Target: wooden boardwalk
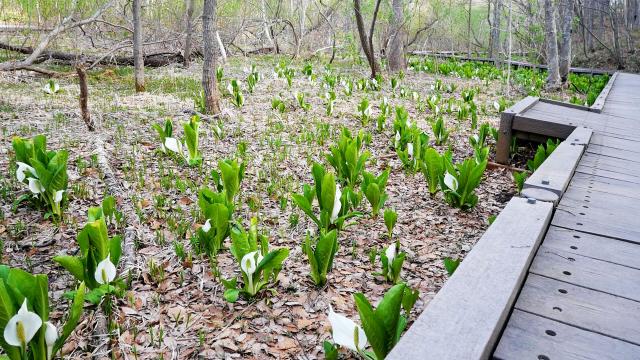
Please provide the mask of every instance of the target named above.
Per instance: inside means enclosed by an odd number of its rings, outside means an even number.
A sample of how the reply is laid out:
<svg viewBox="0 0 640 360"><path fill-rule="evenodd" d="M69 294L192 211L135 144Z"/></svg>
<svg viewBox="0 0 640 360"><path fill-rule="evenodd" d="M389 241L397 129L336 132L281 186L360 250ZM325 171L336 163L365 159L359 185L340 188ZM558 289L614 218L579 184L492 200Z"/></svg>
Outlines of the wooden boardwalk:
<svg viewBox="0 0 640 360"><path fill-rule="evenodd" d="M503 112L497 158L502 162L508 162L508 151L512 136L536 140L555 137L565 139L549 158L526 180L523 197L512 199L394 349L387 359L530 359L547 360L570 359L640 359L640 75L616 73L594 105L590 108L529 97Z"/></svg>
<svg viewBox="0 0 640 360"><path fill-rule="evenodd" d="M497 359L640 359L640 75L618 74L599 113L542 102L537 103L520 116L531 119L530 124L539 121L556 125L585 126L593 130L592 138L579 161L568 187L559 200L549 228L535 256L522 289L494 354Z"/></svg>

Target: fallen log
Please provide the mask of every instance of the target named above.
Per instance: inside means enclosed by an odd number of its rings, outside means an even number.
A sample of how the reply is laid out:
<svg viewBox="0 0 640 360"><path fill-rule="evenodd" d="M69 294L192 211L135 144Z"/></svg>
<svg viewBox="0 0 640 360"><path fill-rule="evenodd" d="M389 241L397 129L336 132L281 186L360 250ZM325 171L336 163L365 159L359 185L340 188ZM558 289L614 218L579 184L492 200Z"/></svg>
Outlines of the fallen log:
<svg viewBox="0 0 640 360"><path fill-rule="evenodd" d="M37 57L34 63L40 63L49 60L54 60L72 65L90 65L96 63L102 65L118 65L133 66L133 56L110 56L102 58L94 56L89 56L82 54L69 53L57 51L43 51L41 55ZM181 53L167 52L144 54L144 67L160 67L175 63L183 62L183 57ZM28 55L35 50L31 47L25 47L12 45L4 43L0 43L0 49L2 49Z"/></svg>

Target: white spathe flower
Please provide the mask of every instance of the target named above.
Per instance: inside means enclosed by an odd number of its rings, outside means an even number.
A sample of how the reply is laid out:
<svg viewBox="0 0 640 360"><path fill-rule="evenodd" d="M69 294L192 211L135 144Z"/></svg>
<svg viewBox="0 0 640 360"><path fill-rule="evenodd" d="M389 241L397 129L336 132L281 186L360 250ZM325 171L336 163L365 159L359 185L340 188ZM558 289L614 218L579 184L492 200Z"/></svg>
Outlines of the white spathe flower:
<svg viewBox="0 0 640 360"><path fill-rule="evenodd" d="M176 138L172 137L166 137L164 145L167 149L177 153L182 154L182 145Z"/></svg>
<svg viewBox="0 0 640 360"><path fill-rule="evenodd" d="M362 328L355 323L355 322L341 314L335 313L330 305L329 310L328 319L331 325L333 338L334 342L339 345L347 348L353 351L357 352L367 346L367 338L365 333ZM357 344L356 341L356 330L357 332Z"/></svg>
<svg viewBox="0 0 640 360"><path fill-rule="evenodd" d="M397 253L397 250L396 241L389 246L387 248L385 251L385 256L387 257L389 265L392 263Z"/></svg>
<svg viewBox="0 0 640 360"><path fill-rule="evenodd" d="M16 163L18 167L16 171L16 176L19 182L23 182L26 177L26 172L29 171L33 176L37 176L35 169L29 165L25 163L21 162L16 162Z"/></svg>
<svg viewBox="0 0 640 360"><path fill-rule="evenodd" d="M251 278L257 267L257 265L261 259L260 258L257 262L256 259L256 255L259 251L258 250L248 253L242 258L241 263L241 268L244 273L250 278Z"/></svg>
<svg viewBox="0 0 640 360"><path fill-rule="evenodd" d="M54 195L54 202L58 204L62 201L64 190L58 190Z"/></svg>
<svg viewBox="0 0 640 360"><path fill-rule="evenodd" d="M227 89L229 93L233 93L234 91L233 92L233 87L231 83L228 83L227 88Z"/></svg>
<svg viewBox="0 0 640 360"><path fill-rule="evenodd" d="M477 144L479 141L479 137L476 133L476 135L473 135L474 142Z"/></svg>
<svg viewBox="0 0 640 360"><path fill-rule="evenodd" d="M497 112L498 110L499 112L500 106L500 104L496 101L493 102L493 106Z"/></svg>
<svg viewBox="0 0 640 360"><path fill-rule="evenodd" d="M44 193L45 189L38 179L34 178L28 178L30 191L35 194Z"/></svg>
<svg viewBox="0 0 640 360"><path fill-rule="evenodd" d="M409 157L413 157L413 143L408 143L407 146L408 153Z"/></svg>
<svg viewBox="0 0 640 360"><path fill-rule="evenodd" d="M115 279L116 275L116 269L115 265L111 262L109 253L104 260L103 260L97 265L94 277L97 282L101 284L106 284L111 283Z"/></svg>
<svg viewBox="0 0 640 360"><path fill-rule="evenodd" d="M341 198L342 194L338 184L336 184L336 188L333 207L330 219L331 223L333 224L336 220L337 219L341 209Z"/></svg>
<svg viewBox="0 0 640 360"><path fill-rule="evenodd" d="M56 83L52 81L50 82L49 82L43 87L43 91L48 94L54 94L58 92L59 90L59 85Z"/></svg>
<svg viewBox="0 0 640 360"><path fill-rule="evenodd" d="M395 139L396 144L399 143L399 142L401 138L401 136L399 132L397 131L396 130Z"/></svg>
<svg viewBox="0 0 640 360"><path fill-rule="evenodd" d="M456 191L458 187L458 180L452 175L448 172L447 172L444 177L444 182L446 186L450 189L454 191Z"/></svg>
<svg viewBox="0 0 640 360"><path fill-rule="evenodd" d="M208 233L209 232L211 228L210 219L207 219L203 226L200 228L206 233Z"/></svg>
<svg viewBox="0 0 640 360"><path fill-rule="evenodd" d="M58 333L57 329L52 323L47 321L45 324L46 329L45 332L45 342L47 346L47 359L50 360L53 358L54 354L52 353L54 345L58 338Z"/></svg>
<svg viewBox="0 0 640 360"><path fill-rule="evenodd" d="M7 323L4 330L4 340L10 345L15 346L26 347L41 327L42 321L40 317L35 313L28 310L27 305L27 300L25 297L23 304L16 314Z"/></svg>
<svg viewBox="0 0 640 360"><path fill-rule="evenodd" d="M371 108L372 107L368 106L364 109L364 112L365 116L369 117L371 114Z"/></svg>

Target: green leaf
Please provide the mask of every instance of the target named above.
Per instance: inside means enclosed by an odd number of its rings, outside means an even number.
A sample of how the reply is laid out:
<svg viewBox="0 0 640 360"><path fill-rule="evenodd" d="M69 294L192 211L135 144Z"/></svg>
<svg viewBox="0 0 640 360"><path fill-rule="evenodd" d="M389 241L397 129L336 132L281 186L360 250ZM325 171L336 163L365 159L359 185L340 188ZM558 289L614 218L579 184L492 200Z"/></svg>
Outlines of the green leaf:
<svg viewBox="0 0 640 360"><path fill-rule="evenodd" d="M225 289L223 296L227 302L234 303L238 300L239 297L240 291L239 289L227 289L226 291Z"/></svg>
<svg viewBox="0 0 640 360"><path fill-rule="evenodd" d="M443 260L444 265L449 276L453 275L453 274L459 265L461 261L460 259L454 259L447 257Z"/></svg>
<svg viewBox="0 0 640 360"><path fill-rule="evenodd" d="M73 256L63 255L59 255L61 256L56 256L52 259L68 271L79 281L84 281L84 265L82 261L79 257Z"/></svg>
<svg viewBox="0 0 640 360"><path fill-rule="evenodd" d="M326 360L337 360L339 355L337 347L333 344L328 341L325 340L323 343L323 349L325 357Z"/></svg>
<svg viewBox="0 0 640 360"><path fill-rule="evenodd" d="M382 360L387 355L390 349L389 346L390 339L385 329L384 324L377 316L368 300L364 296L361 292L354 294L354 298L359 314L363 329L367 337L368 341L371 345L377 358Z"/></svg>
<svg viewBox="0 0 640 360"><path fill-rule="evenodd" d="M55 354L61 349L66 341L78 324L80 319L83 312L83 308L86 288L84 283L81 283L77 290L76 290L73 302L70 307L68 312L68 316L61 333L59 338L55 342L52 353Z"/></svg>

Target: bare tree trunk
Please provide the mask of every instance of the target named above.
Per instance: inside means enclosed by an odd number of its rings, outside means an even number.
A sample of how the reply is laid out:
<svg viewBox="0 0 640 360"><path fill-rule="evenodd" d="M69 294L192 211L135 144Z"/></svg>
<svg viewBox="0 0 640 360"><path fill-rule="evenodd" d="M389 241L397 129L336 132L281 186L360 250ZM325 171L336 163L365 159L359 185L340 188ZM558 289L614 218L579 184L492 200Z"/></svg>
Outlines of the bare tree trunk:
<svg viewBox="0 0 640 360"><path fill-rule="evenodd" d="M203 77L202 82L204 90L206 110L208 114L218 114L220 111L220 100L216 80L216 72L217 64L215 51L216 13L217 0L204 0L203 13L202 17L203 25L203 47L204 51L203 72Z"/></svg>
<svg viewBox="0 0 640 360"><path fill-rule="evenodd" d="M222 62L225 63L227 59L227 53L226 51L218 30L216 30L215 34L217 43L219 48L222 59Z"/></svg>
<svg viewBox="0 0 640 360"><path fill-rule="evenodd" d="M500 28L501 24L502 4L502 0L494 0L493 15L493 20L492 25L490 31L490 42L489 57L497 61L499 60L500 56Z"/></svg>
<svg viewBox="0 0 640 360"><path fill-rule="evenodd" d="M472 39L471 32L471 16L472 4L472 0L469 0L468 5L468 12L467 33L467 57L470 58L471 56L471 37Z"/></svg>
<svg viewBox="0 0 640 360"><path fill-rule="evenodd" d="M379 65L376 60L373 46L373 42L371 38L373 35L375 23L381 0L377 0L373 18L368 36L364 27L364 22L362 14L360 0L354 0L354 9L356 20L357 29L362 47L369 64L371 71L371 77L373 78L379 70Z"/></svg>
<svg viewBox="0 0 640 360"><path fill-rule="evenodd" d="M557 38L553 0L544 0L545 24L545 39L547 51L546 57L547 55L548 74L546 86L549 89L557 89L560 85L559 63L558 58L558 53Z"/></svg>
<svg viewBox="0 0 640 360"><path fill-rule="evenodd" d="M142 92L145 90L144 71L144 64L142 42L141 0L133 0L133 23L134 27L133 38L133 48L134 66L135 86L136 92Z"/></svg>
<svg viewBox="0 0 640 360"><path fill-rule="evenodd" d="M594 10L595 4L594 0L585 0L585 7L584 11L585 15L585 22L584 20L585 27L585 31L588 27L589 30L586 35L586 46L589 52L594 52L594 41L592 32L594 28L595 21L594 20Z"/></svg>
<svg viewBox="0 0 640 360"><path fill-rule="evenodd" d="M401 0L393 0L392 5L393 15L391 29L391 35L388 55L389 71L396 72L406 69L406 64L404 51L405 37L405 33L403 27L404 20L403 1Z"/></svg>
<svg viewBox="0 0 640 360"><path fill-rule="evenodd" d="M613 31L614 45L615 56L618 63L618 69L624 69L625 65L621 47L620 43L619 24L618 15L613 6L614 5L609 5L609 9L610 23Z"/></svg>
<svg viewBox="0 0 640 360"><path fill-rule="evenodd" d="M269 24L267 19L266 0L261 0L261 13L263 24L265 36L266 36L269 43L273 48L274 46L274 52L275 50L275 43L272 37L271 36L271 32Z"/></svg>
<svg viewBox="0 0 640 360"><path fill-rule="evenodd" d="M184 48L184 66L185 68L189 67L190 63L191 52L192 44L193 20L194 8L195 4L195 0L186 0L186 36Z"/></svg>
<svg viewBox="0 0 640 360"><path fill-rule="evenodd" d="M81 116L87 127L89 131L95 131L95 125L90 116L88 108L88 88L87 84L86 71L83 65L79 65L76 69L78 76L80 92L79 99L80 108L81 112Z"/></svg>
<svg viewBox="0 0 640 360"><path fill-rule="evenodd" d="M559 8L561 39L559 49L559 74L563 85L567 82L571 64L572 49L571 41L573 14L573 0L560 0Z"/></svg>

